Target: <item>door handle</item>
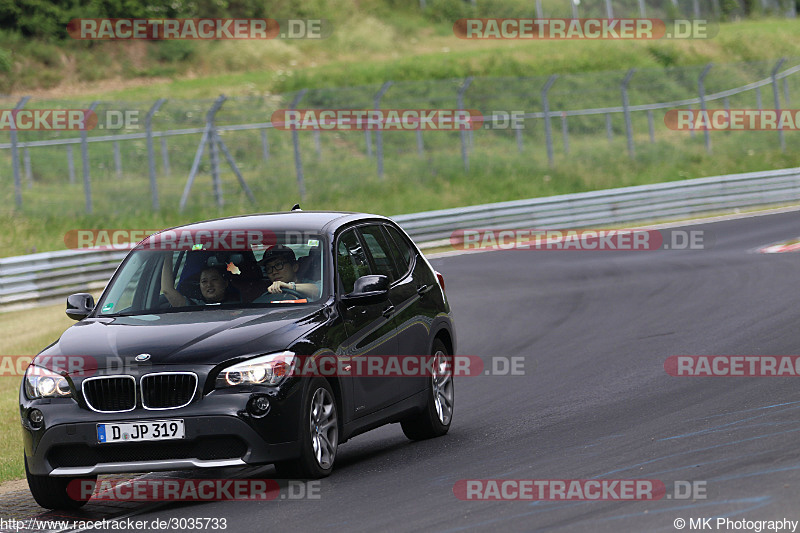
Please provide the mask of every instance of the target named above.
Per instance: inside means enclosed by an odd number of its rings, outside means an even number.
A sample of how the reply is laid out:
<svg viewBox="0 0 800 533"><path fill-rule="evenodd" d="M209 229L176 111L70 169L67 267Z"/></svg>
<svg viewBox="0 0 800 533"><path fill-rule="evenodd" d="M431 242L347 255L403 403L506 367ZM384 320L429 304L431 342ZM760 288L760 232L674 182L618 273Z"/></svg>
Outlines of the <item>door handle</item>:
<svg viewBox="0 0 800 533"><path fill-rule="evenodd" d="M420 297L430 291L433 287L433 285L429 285L425 284L427 285L422 285L418 287L417 292Z"/></svg>
<svg viewBox="0 0 800 533"><path fill-rule="evenodd" d="M389 305L387 308L382 311L382 316L386 317L387 318L391 316L394 312L395 309L393 305Z"/></svg>

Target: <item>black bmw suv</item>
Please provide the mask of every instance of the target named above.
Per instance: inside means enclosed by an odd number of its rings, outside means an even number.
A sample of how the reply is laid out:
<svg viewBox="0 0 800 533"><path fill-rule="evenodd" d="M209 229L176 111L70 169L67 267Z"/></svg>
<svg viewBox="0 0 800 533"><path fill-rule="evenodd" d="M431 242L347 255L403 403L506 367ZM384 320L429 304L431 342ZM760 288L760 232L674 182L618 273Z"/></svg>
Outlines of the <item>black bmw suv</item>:
<svg viewBox="0 0 800 533"><path fill-rule="evenodd" d="M75 479L94 480L98 474L273 464L281 476L315 478L329 475L339 446L353 436L396 421L410 439L422 439L445 435L451 423L454 403L452 363L457 341L441 274L435 272L411 239L391 220L376 215L301 211L225 218L165 230L143 240L127 255L96 304L88 293L74 294L67 299L67 314L78 322L34 359L23 379L19 396L26 472L31 493L39 504L48 508L74 508L86 503L67 494L67 485ZM426 369L430 371L384 372L391 357L402 361L393 368ZM369 359L369 373L361 363Z"/></svg>

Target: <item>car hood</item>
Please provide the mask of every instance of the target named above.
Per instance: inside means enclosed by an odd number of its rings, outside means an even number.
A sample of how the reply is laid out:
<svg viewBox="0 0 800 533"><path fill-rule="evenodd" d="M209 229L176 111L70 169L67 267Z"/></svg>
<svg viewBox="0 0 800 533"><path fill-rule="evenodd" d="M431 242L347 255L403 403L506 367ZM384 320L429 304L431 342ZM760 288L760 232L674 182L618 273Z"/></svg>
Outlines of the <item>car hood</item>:
<svg viewBox="0 0 800 533"><path fill-rule="evenodd" d="M49 367L48 360L53 361L59 366L70 370L103 369L136 365L135 356L149 353L146 364L153 365L167 364L182 365L215 365L240 356L263 354L286 349L296 340L325 320L321 305L270 309L219 309L134 316L85 319L66 330L58 341L36 357L43 365Z"/></svg>

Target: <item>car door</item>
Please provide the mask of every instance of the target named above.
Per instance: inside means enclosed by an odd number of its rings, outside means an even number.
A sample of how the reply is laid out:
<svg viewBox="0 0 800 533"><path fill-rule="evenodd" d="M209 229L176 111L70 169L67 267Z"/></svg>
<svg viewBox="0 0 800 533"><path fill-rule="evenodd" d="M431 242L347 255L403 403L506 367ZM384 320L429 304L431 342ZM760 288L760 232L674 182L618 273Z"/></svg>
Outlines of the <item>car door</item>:
<svg viewBox="0 0 800 533"><path fill-rule="evenodd" d="M402 354L409 354L421 357L430 355L432 346L431 326L442 309L442 303L436 290L438 282L425 261L418 257L416 249L409 241L402 231L387 223L381 227L387 235L390 249L401 276L393 288L392 298L397 310L394 318L397 322L399 349ZM416 392L427 387L427 380L424 378L415 382Z"/></svg>
<svg viewBox="0 0 800 533"><path fill-rule="evenodd" d="M390 301L385 301L378 304L349 306L340 301L339 305L347 337L339 349L339 357L351 361L352 368L367 368L363 363L358 367L359 363L356 359L371 355L384 357L397 355L398 349L395 323L391 316ZM341 234L337 240L336 250L337 289L341 295L352 292L355 281L358 277L375 273L356 229L350 229ZM387 405L391 395L384 383L385 379L381 377L363 376L349 378L354 400L353 416L357 418L374 412Z"/></svg>
<svg viewBox="0 0 800 533"><path fill-rule="evenodd" d="M398 264L396 257L402 255L382 224L369 224L358 227L376 274L386 275L390 281L389 304L386 308L391 310L397 332L398 356L403 370L408 369L412 375L382 378L380 395L385 398L386 405L400 401L423 389L426 382L422 369L421 358L429 354L428 339L429 325L420 314L417 286L408 263L403 261ZM405 367L402 358L409 358Z"/></svg>

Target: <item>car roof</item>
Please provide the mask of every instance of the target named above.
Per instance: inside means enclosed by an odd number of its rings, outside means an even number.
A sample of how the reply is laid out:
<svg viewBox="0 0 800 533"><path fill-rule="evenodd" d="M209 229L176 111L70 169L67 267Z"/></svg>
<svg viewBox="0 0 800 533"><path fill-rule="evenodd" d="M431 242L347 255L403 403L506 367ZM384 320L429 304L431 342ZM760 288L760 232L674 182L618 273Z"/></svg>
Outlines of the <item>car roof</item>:
<svg viewBox="0 0 800 533"><path fill-rule="evenodd" d="M194 231L202 230L211 231L240 230L267 230L275 232L288 231L301 231L332 234L340 227L351 222L362 220L389 220L381 215L339 211L308 211L294 210L296 211L240 215L197 222L166 229L161 231L188 229Z"/></svg>

